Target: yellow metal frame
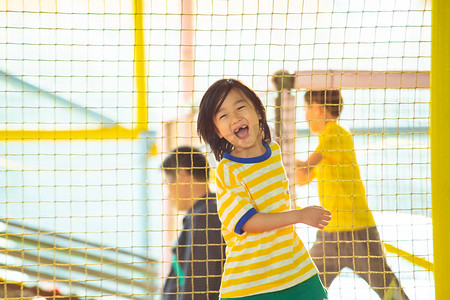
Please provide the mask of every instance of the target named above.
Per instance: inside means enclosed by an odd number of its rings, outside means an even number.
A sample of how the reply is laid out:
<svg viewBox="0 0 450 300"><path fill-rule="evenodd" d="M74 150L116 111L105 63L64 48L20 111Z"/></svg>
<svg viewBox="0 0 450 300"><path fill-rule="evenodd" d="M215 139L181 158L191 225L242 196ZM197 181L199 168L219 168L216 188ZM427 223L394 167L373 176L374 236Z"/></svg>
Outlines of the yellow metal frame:
<svg viewBox="0 0 450 300"><path fill-rule="evenodd" d="M389 252L395 254L400 257L410 262L415 265L423 268L427 270L428 271L433 271L434 264L423 258L412 254L408 252L398 248L390 244L386 243L384 243L385 249Z"/></svg>
<svg viewBox="0 0 450 300"><path fill-rule="evenodd" d="M450 292L447 273L450 268L450 257L447 252L450 247L450 236L447 219L450 208L449 194L450 190L450 156L448 152L450 148L450 135L448 118L450 114L450 103L447 98L450 93L450 77L448 71L450 67L450 41L446 32L450 25L450 4L445 0L434 0L432 4L431 75L431 129L430 133L431 145L431 176L433 231L434 255L434 264L419 259L421 266L427 269L434 269L435 287L436 300L447 299ZM106 139L135 138L143 131L147 129L148 116L147 101L147 82L143 19L143 0L132 0L134 12L135 37L134 54L134 104L135 118L134 127L130 129L120 126L87 130L64 130L60 131L30 130L25 131L19 130L0 131L0 140L68 139ZM385 244L388 251L409 256L417 263L418 259L390 245Z"/></svg>
<svg viewBox="0 0 450 300"><path fill-rule="evenodd" d="M113 127L93 129L77 130L6 130L0 131L0 140L21 140L48 139L128 139L138 137L140 132L147 130L148 117L147 96L147 81L144 38L143 15L143 0L132 0L133 4L134 20L134 33L135 37L134 44L134 57L133 66L134 88L133 98L134 114L133 128L128 128L118 125Z"/></svg>
<svg viewBox="0 0 450 300"><path fill-rule="evenodd" d="M449 299L450 289L448 274L450 267L450 256L448 252L450 248L450 237L448 217L450 210L450 157L449 153L450 145L450 133L449 129L450 103L448 99L450 94L449 74L450 64L450 43L447 31L450 26L450 3L446 0L433 0L432 5L431 71L431 102L430 106L431 116L430 135L431 157L431 183L432 205L433 233L434 257L435 299L440 300Z"/></svg>

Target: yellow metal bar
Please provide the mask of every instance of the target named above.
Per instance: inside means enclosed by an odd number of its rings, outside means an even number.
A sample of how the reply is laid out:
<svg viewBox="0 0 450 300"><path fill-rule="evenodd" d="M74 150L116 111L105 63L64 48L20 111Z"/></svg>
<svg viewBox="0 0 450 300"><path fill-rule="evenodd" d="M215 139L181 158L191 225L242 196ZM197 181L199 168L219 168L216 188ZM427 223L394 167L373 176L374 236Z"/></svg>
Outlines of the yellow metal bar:
<svg viewBox="0 0 450 300"><path fill-rule="evenodd" d="M425 259L412 254L407 252L392 245L387 243L384 243L384 244L386 251L393 253L417 266L422 267L427 270L429 271L433 271L433 263L430 262Z"/></svg>
<svg viewBox="0 0 450 300"><path fill-rule="evenodd" d="M148 117L147 94L147 82L144 35L143 16L143 0L132 0L134 12L134 29L135 37L133 71L134 81L133 106L135 115L132 128L128 128L120 126L109 127L105 127L97 129L74 130L0 130L0 140L23 140L50 139L128 139L138 137L140 132L147 130Z"/></svg>
<svg viewBox="0 0 450 300"><path fill-rule="evenodd" d="M134 56L134 74L136 105L137 118L136 119L136 130L142 131L147 129L148 116L147 99L147 80L146 71L145 48L144 37L143 14L143 0L134 0L134 16L135 26L134 31L135 35Z"/></svg>
<svg viewBox="0 0 450 300"><path fill-rule="evenodd" d="M431 182L432 206L434 257L435 296L437 300L449 299L450 289L448 274L450 267L450 256L448 252L450 248L450 236L448 218L450 210L450 157L449 153L450 145L450 125L449 121L450 111L449 97L450 93L450 40L448 34L448 28L450 28L450 2L446 0L433 0L432 5L432 27L431 50L431 123L430 127L431 163Z"/></svg>
<svg viewBox="0 0 450 300"><path fill-rule="evenodd" d="M137 137L140 131L135 128L129 129L119 126L113 126L115 127L84 130L57 130L53 131L51 130L27 130L23 131L19 130L14 130L0 131L0 140L23 140L21 141L40 139L128 139Z"/></svg>

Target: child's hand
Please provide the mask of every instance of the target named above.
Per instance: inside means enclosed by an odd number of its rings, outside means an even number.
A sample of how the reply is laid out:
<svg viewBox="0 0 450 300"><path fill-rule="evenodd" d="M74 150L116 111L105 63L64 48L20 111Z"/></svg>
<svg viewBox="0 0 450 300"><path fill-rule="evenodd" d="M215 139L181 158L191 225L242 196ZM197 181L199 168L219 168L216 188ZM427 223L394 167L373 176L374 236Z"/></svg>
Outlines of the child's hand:
<svg viewBox="0 0 450 300"><path fill-rule="evenodd" d="M302 209L297 210L300 224L301 223L303 223L319 229L323 229L328 224L331 219L331 212L324 208L320 206L309 206Z"/></svg>

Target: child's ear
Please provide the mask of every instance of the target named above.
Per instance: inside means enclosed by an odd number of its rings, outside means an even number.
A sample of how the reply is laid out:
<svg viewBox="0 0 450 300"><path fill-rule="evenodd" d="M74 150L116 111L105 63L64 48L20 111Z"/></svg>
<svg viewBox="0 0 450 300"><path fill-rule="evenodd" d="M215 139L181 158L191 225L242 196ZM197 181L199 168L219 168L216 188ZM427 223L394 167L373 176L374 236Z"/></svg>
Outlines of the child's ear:
<svg viewBox="0 0 450 300"><path fill-rule="evenodd" d="M176 182L181 183L188 182L190 180L191 176L191 175L187 170L181 169L177 171L177 177Z"/></svg>
<svg viewBox="0 0 450 300"><path fill-rule="evenodd" d="M217 128L216 126L215 128L215 133L217 134L219 138L223 138L223 136Z"/></svg>
<svg viewBox="0 0 450 300"><path fill-rule="evenodd" d="M315 101L312 101L311 105L311 109L321 113L324 111L324 105L319 103Z"/></svg>
<svg viewBox="0 0 450 300"><path fill-rule="evenodd" d="M319 105L316 105L316 107L321 114L325 112L325 105L321 104L317 104Z"/></svg>

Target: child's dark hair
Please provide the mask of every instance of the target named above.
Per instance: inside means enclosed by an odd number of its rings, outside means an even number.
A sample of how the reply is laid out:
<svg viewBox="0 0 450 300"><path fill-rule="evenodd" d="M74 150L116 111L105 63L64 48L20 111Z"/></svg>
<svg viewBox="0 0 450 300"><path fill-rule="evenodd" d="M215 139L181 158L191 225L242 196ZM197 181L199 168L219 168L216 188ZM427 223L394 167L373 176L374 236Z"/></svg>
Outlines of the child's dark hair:
<svg viewBox="0 0 450 300"><path fill-rule="evenodd" d="M221 160L225 152L229 152L233 149L233 145L224 138L219 138L214 122L214 117L231 90L234 90L240 92L248 98L252 103L256 111L261 118L259 122L261 131L262 131L264 140L266 143L270 143L271 139L271 135L269 127L267 123L266 111L262 102L255 92L240 81L235 79L221 79L212 84L205 93L200 104L197 125L197 131L200 138L210 145L211 149L214 154L217 161Z"/></svg>
<svg viewBox="0 0 450 300"><path fill-rule="evenodd" d="M342 110L343 98L341 94L340 90L335 89L335 90L332 89L328 90L311 90L307 91L304 97L306 103L310 105L314 103L324 105L325 109L334 117L339 117Z"/></svg>
<svg viewBox="0 0 450 300"><path fill-rule="evenodd" d="M162 168L166 175L176 178L176 173L180 170L184 170L190 174L199 182L208 182L209 178L209 166L206 158L198 148L187 146L180 146L179 148L173 149L165 159L162 164Z"/></svg>

